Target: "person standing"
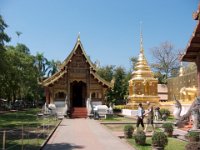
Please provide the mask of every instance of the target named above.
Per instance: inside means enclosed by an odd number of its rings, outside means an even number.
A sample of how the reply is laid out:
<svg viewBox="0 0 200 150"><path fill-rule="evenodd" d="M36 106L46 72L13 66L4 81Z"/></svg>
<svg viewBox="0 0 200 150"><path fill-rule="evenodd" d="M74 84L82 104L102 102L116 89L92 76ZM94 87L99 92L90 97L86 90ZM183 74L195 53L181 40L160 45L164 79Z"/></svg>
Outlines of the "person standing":
<svg viewBox="0 0 200 150"><path fill-rule="evenodd" d="M137 130L140 124L141 124L141 125L144 131L144 125L143 120L145 111L144 110L141 103L140 102L138 107L137 114L137 118L136 131L137 133Z"/></svg>
<svg viewBox="0 0 200 150"><path fill-rule="evenodd" d="M151 102L147 102L148 109L146 113L145 112L144 116L147 116L147 120L145 128L144 132L145 131L146 132L149 125L151 124L152 128L152 132L154 132L154 127L153 120L154 116L153 111L153 106L149 103Z"/></svg>

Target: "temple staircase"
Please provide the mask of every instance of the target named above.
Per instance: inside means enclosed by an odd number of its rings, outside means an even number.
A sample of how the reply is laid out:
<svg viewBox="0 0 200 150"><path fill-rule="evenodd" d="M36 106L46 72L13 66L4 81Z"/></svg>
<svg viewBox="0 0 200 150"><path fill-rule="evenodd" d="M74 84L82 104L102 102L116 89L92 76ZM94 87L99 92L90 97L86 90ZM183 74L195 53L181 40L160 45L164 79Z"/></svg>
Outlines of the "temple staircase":
<svg viewBox="0 0 200 150"><path fill-rule="evenodd" d="M71 112L71 118L87 118L87 108L83 107L74 107Z"/></svg>

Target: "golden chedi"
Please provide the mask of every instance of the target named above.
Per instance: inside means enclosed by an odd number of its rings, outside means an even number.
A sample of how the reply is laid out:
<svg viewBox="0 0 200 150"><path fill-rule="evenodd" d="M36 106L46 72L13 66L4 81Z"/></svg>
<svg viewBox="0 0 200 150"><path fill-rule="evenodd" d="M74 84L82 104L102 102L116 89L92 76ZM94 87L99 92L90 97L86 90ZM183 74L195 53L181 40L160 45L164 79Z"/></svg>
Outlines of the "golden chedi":
<svg viewBox="0 0 200 150"><path fill-rule="evenodd" d="M141 35L140 48L140 52L137 63L136 64L133 72L132 73L132 77L130 81L129 82L129 100L128 105L132 105L135 106L139 104L137 103L145 103L148 101L153 104L158 104L159 102L159 98L157 92L157 88L158 80L155 78L154 77L152 72L149 67L146 59L144 55L144 51L142 37L142 33Z"/></svg>

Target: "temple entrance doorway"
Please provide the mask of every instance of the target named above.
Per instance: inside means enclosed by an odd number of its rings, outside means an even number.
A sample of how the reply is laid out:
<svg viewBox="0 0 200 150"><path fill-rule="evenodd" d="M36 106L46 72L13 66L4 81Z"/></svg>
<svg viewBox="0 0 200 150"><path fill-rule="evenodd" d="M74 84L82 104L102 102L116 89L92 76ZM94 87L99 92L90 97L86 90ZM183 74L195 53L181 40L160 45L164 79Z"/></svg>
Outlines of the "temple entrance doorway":
<svg viewBox="0 0 200 150"><path fill-rule="evenodd" d="M85 107L86 105L86 101L85 103L86 99L86 83L85 83L81 81L77 82L78 81L73 81L70 85L70 96L72 107Z"/></svg>

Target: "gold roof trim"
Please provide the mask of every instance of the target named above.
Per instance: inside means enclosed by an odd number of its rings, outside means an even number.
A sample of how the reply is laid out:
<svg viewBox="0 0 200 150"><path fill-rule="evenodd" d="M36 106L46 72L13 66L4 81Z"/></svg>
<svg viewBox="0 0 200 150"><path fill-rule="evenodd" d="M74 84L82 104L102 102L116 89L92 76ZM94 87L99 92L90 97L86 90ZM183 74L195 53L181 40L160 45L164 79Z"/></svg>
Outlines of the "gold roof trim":
<svg viewBox="0 0 200 150"><path fill-rule="evenodd" d="M98 79L98 81L103 82L101 83L109 87L113 87L110 85L112 84L108 82L99 76L96 72L96 68L89 58L88 57L84 49L80 39L80 34L77 39L77 41L73 49L69 55L63 62L61 66L60 70L50 77L44 80L42 83L43 86L47 86L54 83L54 82L60 78L67 72L65 67L67 66L67 65L70 61L73 55L75 54L78 47L79 45L81 49L85 58L87 59L85 60L89 63L90 67L90 70L91 68L90 72L94 77Z"/></svg>
<svg viewBox="0 0 200 150"><path fill-rule="evenodd" d="M43 81L43 84L44 86L47 86L51 84L54 84L54 82L56 82L56 80L57 80L60 78L67 72L66 70L65 71L60 71L56 73L52 76L47 79ZM55 76L54 76L55 75Z"/></svg>
<svg viewBox="0 0 200 150"><path fill-rule="evenodd" d="M79 45L81 49L83 53L83 54L85 57L90 66L90 68L91 66L93 70L96 70L96 68L89 58L88 57L84 49L80 39L80 34L77 39L77 41L73 49L69 55L64 61L61 66L61 68L64 68L68 63L71 59L72 57L75 53L78 47Z"/></svg>
<svg viewBox="0 0 200 150"><path fill-rule="evenodd" d="M102 78L96 73L92 71L90 71L90 75L91 74L97 79L101 82L103 83L101 84L103 84L110 88L112 87L111 83L110 83Z"/></svg>

